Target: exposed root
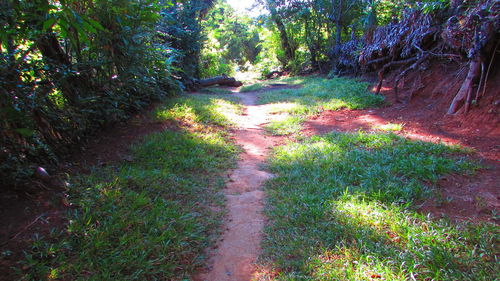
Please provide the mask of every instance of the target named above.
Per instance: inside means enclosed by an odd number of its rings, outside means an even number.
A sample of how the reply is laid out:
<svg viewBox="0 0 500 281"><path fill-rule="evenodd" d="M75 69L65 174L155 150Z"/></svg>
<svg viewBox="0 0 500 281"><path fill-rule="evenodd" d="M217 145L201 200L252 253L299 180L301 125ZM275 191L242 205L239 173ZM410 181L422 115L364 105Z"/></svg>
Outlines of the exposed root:
<svg viewBox="0 0 500 281"><path fill-rule="evenodd" d="M453 114L457 113L464 103L467 98L471 95L473 85L473 81L479 76L481 61L479 57L477 57L469 64L469 70L467 76L462 85L460 89L453 100L448 110L447 114Z"/></svg>
<svg viewBox="0 0 500 281"><path fill-rule="evenodd" d="M398 91L398 85L400 80L410 71L416 69L416 67L417 67L429 57L429 55L424 55L421 57L414 63L403 71L396 77L394 85L394 89L395 101L398 102L399 102Z"/></svg>
<svg viewBox="0 0 500 281"><path fill-rule="evenodd" d="M376 92L377 96L380 92L383 81L383 78L385 73L388 69L392 67L405 65L411 63L418 59L415 57L414 57L407 59L398 61L394 61L390 62L382 67L378 74L379 80Z"/></svg>

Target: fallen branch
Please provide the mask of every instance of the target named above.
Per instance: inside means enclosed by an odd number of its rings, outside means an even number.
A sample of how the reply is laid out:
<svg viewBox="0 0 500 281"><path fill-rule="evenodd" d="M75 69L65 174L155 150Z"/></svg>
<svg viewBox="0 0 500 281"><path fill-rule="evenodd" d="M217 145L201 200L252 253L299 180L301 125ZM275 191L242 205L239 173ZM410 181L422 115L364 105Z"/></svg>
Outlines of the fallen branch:
<svg viewBox="0 0 500 281"><path fill-rule="evenodd" d="M0 245L3 246L9 243L9 241L15 240L18 236L29 228L33 225L41 218L46 215L44 214L41 215L37 217L37 218L27 225L17 233L5 242Z"/></svg>
<svg viewBox="0 0 500 281"><path fill-rule="evenodd" d="M390 56L386 56L384 57L378 58L367 62L363 65L368 66L372 64L376 64L387 61L388 60L392 57Z"/></svg>
<svg viewBox="0 0 500 281"><path fill-rule="evenodd" d="M267 79L276 78L284 75L286 73L283 71L273 71L265 75L265 76Z"/></svg>

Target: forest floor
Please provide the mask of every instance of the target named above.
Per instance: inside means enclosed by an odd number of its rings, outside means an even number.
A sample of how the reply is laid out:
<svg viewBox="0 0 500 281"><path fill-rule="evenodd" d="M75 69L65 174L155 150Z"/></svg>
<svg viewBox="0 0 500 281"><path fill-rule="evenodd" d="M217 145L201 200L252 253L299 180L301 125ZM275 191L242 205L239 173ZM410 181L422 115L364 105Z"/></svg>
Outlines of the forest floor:
<svg viewBox="0 0 500 281"><path fill-rule="evenodd" d="M323 80L315 77L282 79L242 88L213 88L201 93L188 95L169 104L165 110L154 110L156 117L138 116L128 123L109 130L76 155L64 171L88 174L99 179L89 167L100 167L112 174L118 162L118 169L136 169L139 177L142 167L152 166L146 156L163 148L136 146L148 135L163 132L179 137L194 146L181 147L182 153L174 150L167 153L188 159L186 171L176 175L193 186L192 195L173 189L167 192L167 198L178 195L189 203L203 198L205 206L194 204L181 212L202 214L200 218L208 223L191 222L188 217L182 230L188 233L194 226L198 228L192 242L178 242L189 252L179 257L180 263L172 265L184 276L204 262L203 247L209 245L207 266L198 271L194 280L266 280L304 278L327 280L331 278L354 278L370 280L381 278L404 279L410 275L423 280L426 274L438 274L439 268L448 266L454 279L470 270L490 277L496 255L489 245L479 245L479 240L494 242L498 227L485 227L480 231L464 227L471 221L498 224L500 189L498 178L500 171L499 126L465 126L453 117L436 119L431 108L401 104L389 105L379 98L364 94L367 84L357 84L348 79ZM58 195L49 201L41 194L38 198L18 198L19 203L2 210L3 217L10 218L2 232L2 256L0 270L5 271L22 259L22 250L30 246L34 232L49 237L52 229L64 226L67 222L61 214L72 207L66 197ZM373 178L385 178L377 169L394 169L391 165L411 167L396 172L397 178L375 183ZM419 190L429 185L433 192L418 196L405 189L406 184ZM200 233L220 233L215 243L199 237ZM362 191L365 181L367 185L382 185L382 195L369 189ZM450 255L453 248L456 253L467 264L466 268ZM340 211L331 216L325 207L334 204ZM363 200L345 195L347 191L366 195ZM83 274L70 266L66 278ZM208 178L212 187L207 191L202 190L200 184ZM243 148L236 163L231 164L237 152L234 145ZM411 256L432 249L432 257ZM131 181L128 175L118 182L130 187ZM186 154L200 145L208 148L193 154ZM332 178L337 172L352 176L344 179ZM344 190L333 190L330 186L345 183ZM215 152L210 162L195 164ZM16 274L5 274L0 280L12 280ZM220 192L226 199L222 205L217 189L225 184ZM22 271L40 266L24 263ZM404 235L423 238L419 244ZM320 195L315 193L321 185L328 186ZM132 183L134 190L143 185L140 180ZM435 223L438 218L448 218L451 222ZM130 257L130 264L139 263L138 257ZM328 150L338 145L346 147L341 150ZM405 158L414 159L417 166L407 162ZM406 201L403 208L394 207L402 201ZM196 263L184 264L195 256ZM337 238L345 244L327 241ZM368 219L357 212L372 214ZM1 198L2 204L14 198ZM388 160L387 168L378 164ZM442 245L441 238L452 243ZM415 268L409 268L410 261L415 262ZM321 198L320 208L312 211L318 203ZM343 268L344 272L335 272L335 268ZM180 143L174 142L174 148L179 149ZM344 158L349 158L347 162L336 163ZM191 143L192 138L203 142ZM404 221L413 221L408 227ZM213 172L210 165L217 165ZM58 268L53 264L47 268Z"/></svg>

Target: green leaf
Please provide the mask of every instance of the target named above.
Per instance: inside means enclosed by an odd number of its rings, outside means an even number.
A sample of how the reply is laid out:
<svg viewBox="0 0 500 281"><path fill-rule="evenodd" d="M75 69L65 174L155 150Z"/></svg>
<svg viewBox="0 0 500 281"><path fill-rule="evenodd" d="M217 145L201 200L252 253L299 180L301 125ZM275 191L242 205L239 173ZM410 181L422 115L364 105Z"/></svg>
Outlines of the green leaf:
<svg viewBox="0 0 500 281"><path fill-rule="evenodd" d="M43 31L46 31L52 28L52 26L56 23L57 19L58 18L52 17L51 17L43 23Z"/></svg>
<svg viewBox="0 0 500 281"><path fill-rule="evenodd" d="M14 130L16 131L16 132L25 137L29 137L33 135L34 134L34 130L27 128L19 128Z"/></svg>
<svg viewBox="0 0 500 281"><path fill-rule="evenodd" d="M87 22L91 25L96 29L103 31L105 31L105 29L100 23L93 19L88 17L86 17L85 20Z"/></svg>

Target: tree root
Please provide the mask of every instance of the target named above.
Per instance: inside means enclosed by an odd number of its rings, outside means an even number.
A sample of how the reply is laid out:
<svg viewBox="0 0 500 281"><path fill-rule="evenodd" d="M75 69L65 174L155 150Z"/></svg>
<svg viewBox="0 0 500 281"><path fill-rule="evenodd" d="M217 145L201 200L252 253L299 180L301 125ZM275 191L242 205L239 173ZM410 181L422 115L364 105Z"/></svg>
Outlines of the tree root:
<svg viewBox="0 0 500 281"><path fill-rule="evenodd" d="M380 92L383 81L383 78L386 71L388 69L391 67L395 66L404 65L410 63L418 59L415 57L413 57L408 59L397 61L393 61L388 63L382 67L378 74L379 81L377 87L376 93L374 94L378 95Z"/></svg>
<svg viewBox="0 0 500 281"><path fill-rule="evenodd" d="M398 86L399 82L409 71L413 70L423 62L430 56L428 55L423 55L414 63L403 71L396 77L394 85L394 89L395 101L397 102L401 102L399 101L398 92Z"/></svg>
<svg viewBox="0 0 500 281"><path fill-rule="evenodd" d="M476 55L476 57L469 65L469 70L466 78L462 84L461 88L455 96L448 110L447 114L454 114L458 112L465 103L466 105L466 100L471 94L474 80L478 77L480 71L481 61L480 57Z"/></svg>

